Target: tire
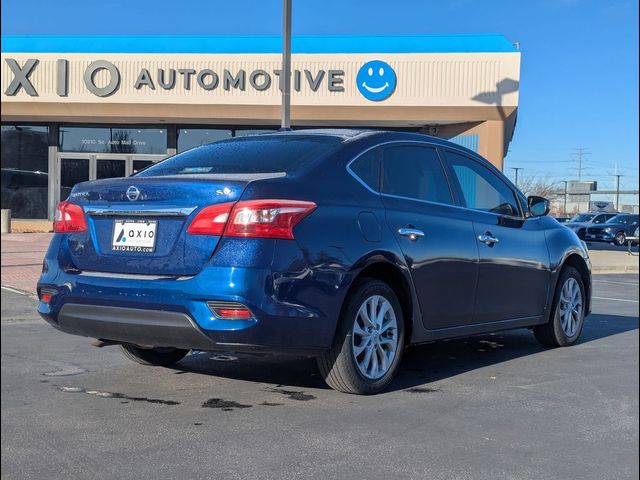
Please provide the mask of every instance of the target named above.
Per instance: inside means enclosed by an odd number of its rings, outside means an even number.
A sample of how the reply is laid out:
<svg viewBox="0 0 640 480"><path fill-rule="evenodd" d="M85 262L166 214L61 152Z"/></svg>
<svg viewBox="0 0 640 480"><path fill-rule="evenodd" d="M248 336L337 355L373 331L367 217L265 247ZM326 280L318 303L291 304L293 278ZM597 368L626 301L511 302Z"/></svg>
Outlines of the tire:
<svg viewBox="0 0 640 480"><path fill-rule="evenodd" d="M614 238L614 244L618 246L624 246L626 242L626 236L624 231L620 231L618 232L617 232Z"/></svg>
<svg viewBox="0 0 640 480"><path fill-rule="evenodd" d="M584 240L585 238L586 233L586 229L580 229L579 231L578 229L577 235L580 240Z"/></svg>
<svg viewBox="0 0 640 480"><path fill-rule="evenodd" d="M548 323L534 327L534 335L539 342L548 347L560 347L570 346L576 343L581 333L585 320L586 299L585 288L579 272L574 267L566 266L562 271L557 283L553 301L551 317ZM574 292L576 287L580 297L574 297L568 292ZM566 309L567 305L574 305L575 308L571 307L568 313Z"/></svg>
<svg viewBox="0 0 640 480"><path fill-rule="evenodd" d="M130 344L122 344L121 349L124 356L133 361L140 364L150 366L169 366L176 363L186 356L189 352L189 350L174 348L143 348Z"/></svg>
<svg viewBox="0 0 640 480"><path fill-rule="evenodd" d="M327 384L334 389L345 393L367 395L378 393L388 387L395 375L400 364L404 347L404 320L400 304L394 291L384 282L373 279L358 280L345 302L339 321L334 342L331 349L317 360L320 372ZM375 309L379 316L385 310L384 316L367 325L365 319L371 316L367 314L367 310Z"/></svg>

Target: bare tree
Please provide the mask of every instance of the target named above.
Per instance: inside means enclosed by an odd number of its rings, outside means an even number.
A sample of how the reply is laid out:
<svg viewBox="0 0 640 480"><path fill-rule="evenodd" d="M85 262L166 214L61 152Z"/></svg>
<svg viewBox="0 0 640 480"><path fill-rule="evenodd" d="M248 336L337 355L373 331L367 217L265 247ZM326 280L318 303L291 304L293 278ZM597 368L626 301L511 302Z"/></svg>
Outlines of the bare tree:
<svg viewBox="0 0 640 480"><path fill-rule="evenodd" d="M519 182L519 187L526 196L533 195L540 196L552 200L557 196L560 189L559 183L552 180L548 177L540 177L533 175L529 176L524 176Z"/></svg>

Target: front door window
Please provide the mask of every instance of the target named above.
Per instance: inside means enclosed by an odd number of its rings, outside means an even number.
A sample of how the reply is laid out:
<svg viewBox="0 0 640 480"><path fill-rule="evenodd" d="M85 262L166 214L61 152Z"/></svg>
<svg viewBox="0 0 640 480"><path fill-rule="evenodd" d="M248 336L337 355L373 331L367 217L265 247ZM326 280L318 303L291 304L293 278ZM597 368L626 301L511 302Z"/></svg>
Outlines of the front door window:
<svg viewBox="0 0 640 480"><path fill-rule="evenodd" d="M513 191L505 183L489 170L477 162L465 156L447 150L446 156L458 181L466 208L510 216L521 216L521 211Z"/></svg>

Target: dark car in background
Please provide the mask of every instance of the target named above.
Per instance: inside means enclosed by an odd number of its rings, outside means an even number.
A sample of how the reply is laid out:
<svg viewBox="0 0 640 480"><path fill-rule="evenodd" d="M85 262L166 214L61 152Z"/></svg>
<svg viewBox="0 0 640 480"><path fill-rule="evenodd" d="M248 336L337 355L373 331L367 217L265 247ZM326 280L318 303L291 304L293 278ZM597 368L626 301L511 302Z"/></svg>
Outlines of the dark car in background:
<svg viewBox="0 0 640 480"><path fill-rule="evenodd" d="M578 237L584 241L587 229L588 228L593 225L603 224L603 223L619 214L617 213L597 213L594 212L590 213L583 213L575 216L569 221L562 224L575 232Z"/></svg>
<svg viewBox="0 0 640 480"><path fill-rule="evenodd" d="M438 340L515 328L532 328L537 340L548 346L570 346L578 340L591 304L591 273L587 248L574 234L547 215L550 203L541 197L525 197L502 173L476 153L446 141L417 134L353 130L307 130L225 140L181 153L128 178L101 180L76 184L68 200L58 205L53 237L38 285L38 312L53 326L68 333L95 338L103 344L120 344L127 357L147 365L170 365L181 360L190 350L289 353L316 357L321 375L331 387L347 393L372 394L387 387L397 372L405 347Z"/></svg>
<svg viewBox="0 0 640 480"><path fill-rule="evenodd" d="M639 220L639 215L629 214L620 214L613 217L600 225L587 228L585 240L590 241L595 241L613 243L618 246L623 246L626 242L628 237L633 237L634 233L638 226Z"/></svg>

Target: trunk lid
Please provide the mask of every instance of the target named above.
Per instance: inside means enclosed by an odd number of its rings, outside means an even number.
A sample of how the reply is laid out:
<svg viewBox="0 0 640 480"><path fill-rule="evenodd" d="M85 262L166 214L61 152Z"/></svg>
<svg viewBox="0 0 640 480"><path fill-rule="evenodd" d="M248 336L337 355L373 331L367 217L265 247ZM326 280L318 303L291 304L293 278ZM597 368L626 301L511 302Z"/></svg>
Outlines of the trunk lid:
<svg viewBox="0 0 640 480"><path fill-rule="evenodd" d="M68 200L83 207L87 222L87 232L69 234L69 251L73 262L79 270L117 273L178 276L198 274L210 259L219 241L220 236L194 235L187 233L188 225L199 210L210 205L238 201L248 183L266 175L246 175L242 174L216 175L205 174L147 177L136 177L101 180L77 184Z"/></svg>

